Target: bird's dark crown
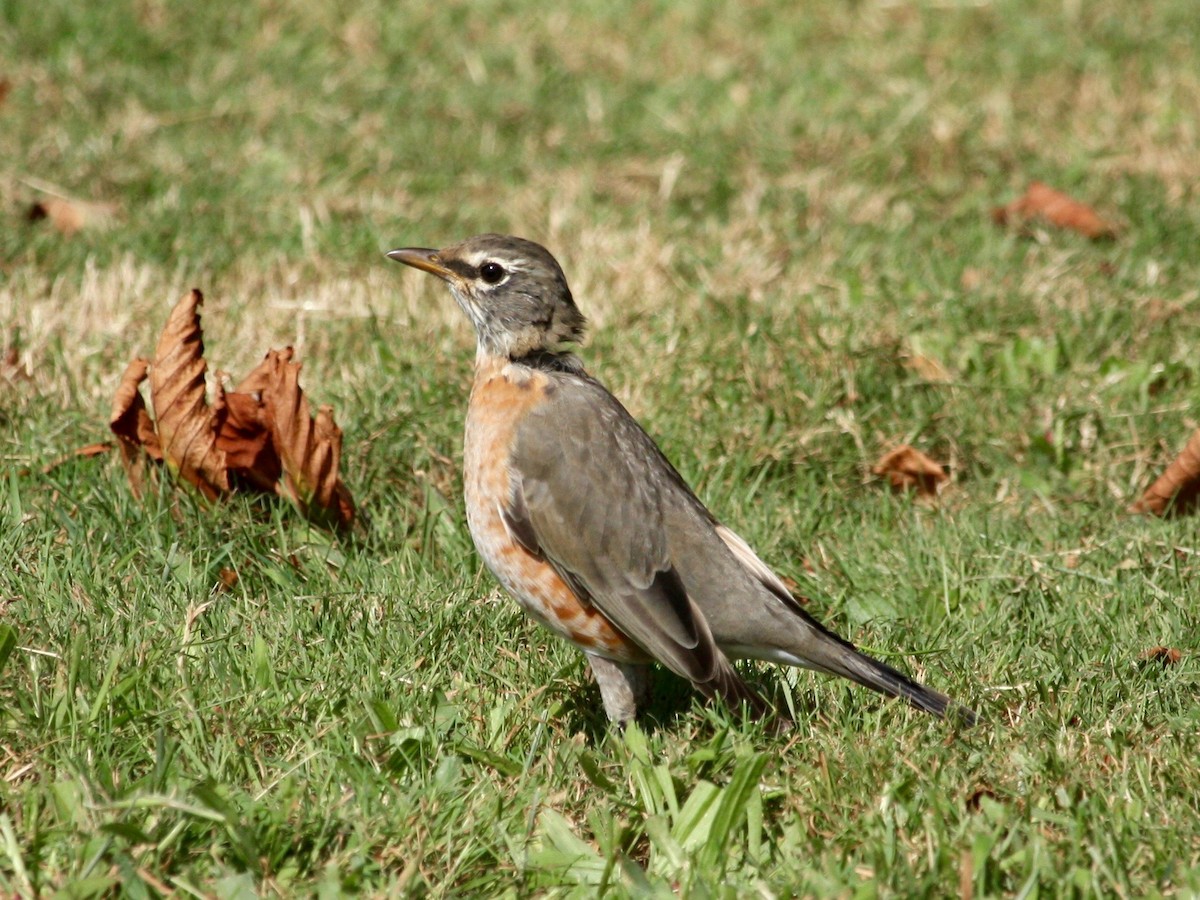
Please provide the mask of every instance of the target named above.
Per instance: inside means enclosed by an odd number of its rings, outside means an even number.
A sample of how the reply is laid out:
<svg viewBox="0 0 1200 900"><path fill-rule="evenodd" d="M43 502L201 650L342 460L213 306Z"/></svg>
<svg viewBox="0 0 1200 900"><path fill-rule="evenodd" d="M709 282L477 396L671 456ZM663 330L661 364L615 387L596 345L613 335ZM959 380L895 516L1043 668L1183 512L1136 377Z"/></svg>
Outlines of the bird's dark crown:
<svg viewBox="0 0 1200 900"><path fill-rule="evenodd" d="M480 352L516 360L558 353L567 345L581 341L587 324L575 304L563 271L552 255L541 245L521 238L497 234L483 234L439 250L409 248L391 251L388 257L434 274L446 282L457 302L475 326Z"/></svg>

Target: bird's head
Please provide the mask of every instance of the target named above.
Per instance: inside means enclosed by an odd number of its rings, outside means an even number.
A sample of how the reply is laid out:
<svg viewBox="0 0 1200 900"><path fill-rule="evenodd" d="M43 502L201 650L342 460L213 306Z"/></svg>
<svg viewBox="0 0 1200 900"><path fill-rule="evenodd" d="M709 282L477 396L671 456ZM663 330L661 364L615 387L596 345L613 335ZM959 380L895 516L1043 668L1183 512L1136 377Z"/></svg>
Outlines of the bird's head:
<svg viewBox="0 0 1200 900"><path fill-rule="evenodd" d="M454 298L473 323L481 353L515 359L543 353L560 353L566 345L581 341L587 322L576 306L560 265L543 246L525 239L496 234L483 234L442 249L406 248L389 251L388 257L437 276L447 283Z"/></svg>

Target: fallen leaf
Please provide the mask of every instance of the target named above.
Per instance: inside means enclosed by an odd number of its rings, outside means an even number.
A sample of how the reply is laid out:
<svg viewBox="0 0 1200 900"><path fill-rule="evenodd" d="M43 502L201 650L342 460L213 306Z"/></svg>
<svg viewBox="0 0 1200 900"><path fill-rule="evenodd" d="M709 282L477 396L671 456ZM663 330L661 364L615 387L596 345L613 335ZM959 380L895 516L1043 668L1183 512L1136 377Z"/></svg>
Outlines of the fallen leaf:
<svg viewBox="0 0 1200 900"><path fill-rule="evenodd" d="M200 290L193 289L176 304L159 339L154 360L149 372L151 395L163 457L170 467L199 490L209 502L230 489L224 451L218 447L216 438L224 411L223 404L210 409L206 397L206 364L198 309L204 300Z"/></svg>
<svg viewBox="0 0 1200 900"><path fill-rule="evenodd" d="M873 474L887 478L893 490L900 491L916 489L921 496L934 497L949 479L943 467L918 450L908 445L901 445L880 458L872 469Z"/></svg>
<svg viewBox="0 0 1200 900"><path fill-rule="evenodd" d="M250 393L234 392L226 393L218 387L218 402L223 405L224 415L219 423L215 446L223 453L231 487L241 481L263 492L274 493L282 473L282 463L272 441L271 431L265 419L265 405L260 397Z"/></svg>
<svg viewBox="0 0 1200 900"><path fill-rule="evenodd" d="M46 219L64 236L71 236L83 228L102 227L110 223L117 209L113 204L91 203L69 199L64 197L51 196L33 203L27 211L26 218L30 223Z"/></svg>
<svg viewBox="0 0 1200 900"><path fill-rule="evenodd" d="M1164 668L1168 666L1178 664L1182 658L1182 654L1180 650L1164 646L1158 646L1145 651L1139 657L1147 662L1160 662Z"/></svg>
<svg viewBox="0 0 1200 900"><path fill-rule="evenodd" d="M1092 240L1110 239L1116 237L1117 227L1099 216L1092 208L1041 182L1035 181L1030 183L1024 195L1006 206L998 207L992 211L992 217L996 224L1003 226L1012 224L1019 227L1031 220L1040 220L1057 227L1073 230Z"/></svg>
<svg viewBox="0 0 1200 900"><path fill-rule="evenodd" d="M295 503L306 516L320 522L346 527L353 523L355 512L353 500L338 474L342 444L342 433L334 421L331 406L320 406L315 420L311 417L308 401L298 383L301 364L293 361L291 347L267 353L273 372L262 394L274 443L283 465L284 476L280 486L281 492Z"/></svg>
<svg viewBox="0 0 1200 900"><path fill-rule="evenodd" d="M141 357L131 361L121 379L113 402L109 425L112 432L116 435L121 452L121 458L135 496L141 498L144 488L146 458L161 462L162 454L154 424L147 411L139 386L147 377L148 361Z"/></svg>
<svg viewBox="0 0 1200 900"><path fill-rule="evenodd" d="M260 398L263 392L270 383L276 369L274 360L273 352L268 352L263 359L235 388L235 392L256 395ZM292 357L293 350L290 347L278 352L286 353L289 361Z"/></svg>
<svg viewBox="0 0 1200 900"><path fill-rule="evenodd" d="M1160 516L1192 513L1200 503L1200 433L1199 428L1191 436L1182 451L1160 476L1147 489L1140 499L1130 506L1129 511L1136 514L1147 513Z"/></svg>
<svg viewBox="0 0 1200 900"><path fill-rule="evenodd" d="M139 446L152 458L157 461L162 460L162 453L154 423L149 415L139 388L147 376L149 361L140 357L132 360L122 377L113 404L109 427L122 440L128 440Z"/></svg>
<svg viewBox="0 0 1200 900"><path fill-rule="evenodd" d="M226 590L230 590L237 584L239 576L234 569L227 567L222 567L218 573L221 589Z"/></svg>
<svg viewBox="0 0 1200 900"><path fill-rule="evenodd" d="M122 458L136 496L143 492L147 459L163 462L210 501L235 490L250 490L288 497L306 516L321 525L344 527L356 524L354 501L338 474L343 437L328 406L320 407L314 420L298 380L300 364L292 361L293 350L271 351L234 391L225 391L223 374L217 373L211 406L206 397L207 368L199 312L204 296L194 289L175 305L160 336L153 363L141 358L132 361L123 375L112 408L110 428L120 441ZM148 379L150 386L150 405L157 418L152 418L139 388Z"/></svg>

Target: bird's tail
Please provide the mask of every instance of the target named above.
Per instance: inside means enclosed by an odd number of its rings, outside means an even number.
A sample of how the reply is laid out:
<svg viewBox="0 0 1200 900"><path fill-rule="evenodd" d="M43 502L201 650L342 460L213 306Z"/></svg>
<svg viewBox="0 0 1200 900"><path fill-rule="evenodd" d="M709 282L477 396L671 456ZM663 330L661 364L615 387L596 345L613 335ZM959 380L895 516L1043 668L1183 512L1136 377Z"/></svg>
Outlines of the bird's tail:
<svg viewBox="0 0 1200 900"><path fill-rule="evenodd" d="M974 726L979 717L974 710L953 700L949 697L918 682L888 665L864 654L839 637L830 634L838 643L843 645L841 653L837 653L834 672L867 687L889 696L901 698L914 707L942 718L949 718L966 727Z"/></svg>
<svg viewBox="0 0 1200 900"><path fill-rule="evenodd" d="M978 718L974 711L943 694L927 687L889 666L860 652L853 644L821 625L795 599L788 588L737 533L713 521L714 530L737 560L757 582L786 607L789 614L769 616L770 634L763 633L763 618L748 617L747 628L732 628L739 636L728 633L724 646L738 656L747 656L809 668L844 677L886 695L901 698L914 707L943 718L950 718L965 726L974 725ZM764 610L780 610L771 604L764 604Z"/></svg>
<svg viewBox="0 0 1200 900"><path fill-rule="evenodd" d="M795 603L790 610L796 616L792 621L799 629L792 632L792 640L782 642L796 649L790 650L778 649L775 653L761 657L813 669L843 677L888 696L901 698L912 706L941 718L948 718L963 726L972 726L979 720L975 711L945 695L922 684L894 668L861 652L851 643L823 626Z"/></svg>

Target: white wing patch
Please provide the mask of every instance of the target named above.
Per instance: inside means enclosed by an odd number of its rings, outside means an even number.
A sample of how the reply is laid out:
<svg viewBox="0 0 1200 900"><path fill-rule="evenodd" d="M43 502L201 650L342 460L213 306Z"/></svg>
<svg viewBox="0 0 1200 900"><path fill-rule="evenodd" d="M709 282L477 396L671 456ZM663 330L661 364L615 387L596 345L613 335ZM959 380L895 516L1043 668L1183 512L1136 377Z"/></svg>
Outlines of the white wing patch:
<svg viewBox="0 0 1200 900"><path fill-rule="evenodd" d="M773 592L785 597L791 597L791 592L778 576L760 559L744 539L724 525L716 524L716 531L735 556L753 575Z"/></svg>
<svg viewBox="0 0 1200 900"><path fill-rule="evenodd" d="M777 575L760 559L744 539L724 525L717 524L715 530L736 557L754 577L781 599L792 598L791 592ZM821 671L832 672L826 667L818 664L790 650L780 647L749 646L722 644L722 650L729 656L735 658L751 658Z"/></svg>

